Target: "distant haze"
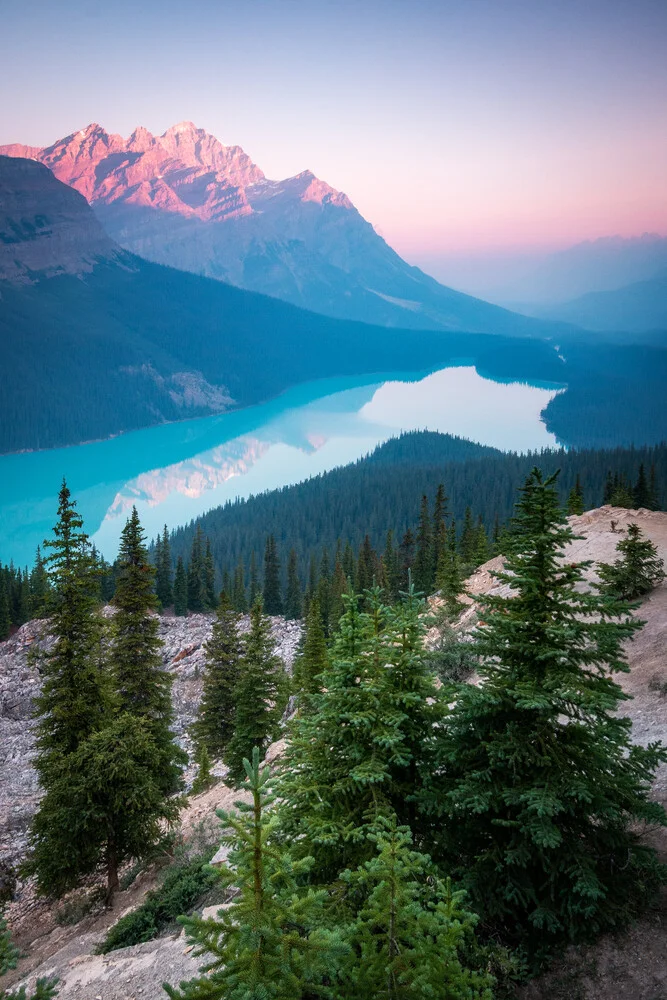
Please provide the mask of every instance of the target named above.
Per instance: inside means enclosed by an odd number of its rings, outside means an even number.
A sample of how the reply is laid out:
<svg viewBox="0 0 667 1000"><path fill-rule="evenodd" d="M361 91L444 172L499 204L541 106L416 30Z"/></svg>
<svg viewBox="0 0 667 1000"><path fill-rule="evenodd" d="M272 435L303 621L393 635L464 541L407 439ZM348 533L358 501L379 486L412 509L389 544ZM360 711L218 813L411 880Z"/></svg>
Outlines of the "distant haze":
<svg viewBox="0 0 667 1000"><path fill-rule="evenodd" d="M662 0L561 0L559 4L519 0L377 0L257 0L244 4L222 0L193 0L185 7L174 0L110 0L102 5L91 0L24 0L2 6L3 98L0 102L0 143L20 142L42 147L94 120L125 136L139 123L158 133L180 119L193 120L228 144L240 144L271 178L286 177L307 169L348 195L363 214L402 256L416 263L456 256L502 255L545 252L606 235L667 234L667 4ZM466 288L442 271L437 276Z"/></svg>

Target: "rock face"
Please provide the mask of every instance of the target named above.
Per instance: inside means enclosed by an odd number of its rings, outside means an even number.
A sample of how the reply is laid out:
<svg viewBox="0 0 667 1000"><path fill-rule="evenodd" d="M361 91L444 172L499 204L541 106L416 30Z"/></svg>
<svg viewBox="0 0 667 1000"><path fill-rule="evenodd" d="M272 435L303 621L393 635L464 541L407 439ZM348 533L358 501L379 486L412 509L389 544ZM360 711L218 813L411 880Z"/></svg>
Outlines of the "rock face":
<svg viewBox="0 0 667 1000"><path fill-rule="evenodd" d="M42 149L16 144L0 147L0 154L38 159L61 180L75 188L89 201L109 234L124 248L152 261L222 280L249 290L264 293L327 315L390 326L473 331L516 335L545 333L545 325L448 289L401 259L362 217L347 197L307 170L282 181L270 181L239 146L227 146L190 122L181 122L158 137L139 127L126 139L93 124Z"/></svg>
<svg viewBox="0 0 667 1000"><path fill-rule="evenodd" d="M52 173L40 164L31 160L0 156L0 277L14 282L30 282L40 277L89 272L102 260L129 258L108 236L95 216L90 212L84 197L67 186L57 183Z"/></svg>

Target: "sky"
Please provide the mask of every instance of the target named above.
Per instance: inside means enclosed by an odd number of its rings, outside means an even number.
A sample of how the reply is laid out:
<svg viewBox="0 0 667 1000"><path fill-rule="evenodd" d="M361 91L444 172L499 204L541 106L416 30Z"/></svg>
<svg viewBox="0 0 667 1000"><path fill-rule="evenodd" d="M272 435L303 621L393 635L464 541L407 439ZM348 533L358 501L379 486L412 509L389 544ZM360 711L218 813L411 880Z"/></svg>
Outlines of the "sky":
<svg viewBox="0 0 667 1000"><path fill-rule="evenodd" d="M240 144L270 178L282 178L308 168L346 194L390 244L411 262L455 255L519 255L542 252L604 235L667 231L667 0L269 0L0 0L0 141L44 146L93 122L126 136L139 124L158 134L180 120L191 120L228 144Z"/></svg>

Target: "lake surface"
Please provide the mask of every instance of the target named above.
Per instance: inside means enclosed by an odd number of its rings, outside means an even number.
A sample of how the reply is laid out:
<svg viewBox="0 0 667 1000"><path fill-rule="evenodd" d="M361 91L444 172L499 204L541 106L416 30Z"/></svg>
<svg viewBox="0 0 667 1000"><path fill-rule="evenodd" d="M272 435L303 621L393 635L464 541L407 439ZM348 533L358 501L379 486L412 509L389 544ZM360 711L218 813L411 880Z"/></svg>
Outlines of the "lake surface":
<svg viewBox="0 0 667 1000"><path fill-rule="evenodd" d="M357 459L404 430L426 429L450 433L505 450L522 451L558 445L540 419L540 412L558 390L554 387L501 382L482 377L473 367L459 365L425 375L398 374L330 379L298 386L268 403L216 416L168 424L125 434L106 441L65 448L0 457L0 560L21 565L32 563L37 545L50 535L57 508L57 493L64 475L79 507L87 531L108 560L115 558L119 534L134 503L149 537L154 537L165 523L171 529L228 500L297 482Z"/></svg>

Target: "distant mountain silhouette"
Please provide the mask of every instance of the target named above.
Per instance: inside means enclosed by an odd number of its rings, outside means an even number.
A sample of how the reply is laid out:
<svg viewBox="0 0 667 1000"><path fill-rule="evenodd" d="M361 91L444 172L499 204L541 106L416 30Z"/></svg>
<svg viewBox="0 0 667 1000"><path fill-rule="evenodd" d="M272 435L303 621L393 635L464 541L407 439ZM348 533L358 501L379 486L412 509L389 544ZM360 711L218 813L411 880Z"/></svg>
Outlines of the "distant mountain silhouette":
<svg viewBox="0 0 667 1000"><path fill-rule="evenodd" d="M496 333L513 336L547 335L553 331L547 325L447 288L398 256L359 213L347 197L306 171L283 181L270 181L238 145L227 147L191 122L182 122L158 137L139 127L126 139L93 124L43 149L18 145L0 147L0 153L36 159L48 166L60 180L77 189L90 202L109 235L123 247L147 259L272 296L330 316L392 326Z"/></svg>
<svg viewBox="0 0 667 1000"><path fill-rule="evenodd" d="M667 267L650 279L630 284L614 290L589 293L577 299L543 310L544 317L570 322L591 330L604 331L625 331L637 333L645 331L667 331Z"/></svg>

